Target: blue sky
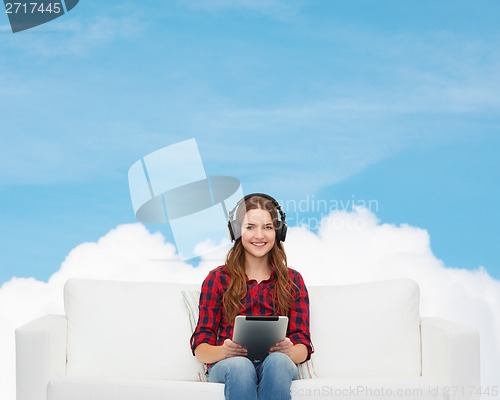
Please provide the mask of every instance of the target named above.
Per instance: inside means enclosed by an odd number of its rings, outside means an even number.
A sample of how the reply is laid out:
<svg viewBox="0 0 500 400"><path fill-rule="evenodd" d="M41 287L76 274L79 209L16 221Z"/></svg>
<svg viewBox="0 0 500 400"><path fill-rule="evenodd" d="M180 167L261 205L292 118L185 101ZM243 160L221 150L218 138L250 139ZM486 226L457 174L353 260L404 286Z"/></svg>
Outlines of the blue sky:
<svg viewBox="0 0 500 400"><path fill-rule="evenodd" d="M128 191L127 171L134 162L154 150L190 138L196 138L208 175L238 176L245 192L266 191L281 200L300 199L377 200L376 214L382 223L409 224L429 230L433 252L448 266L475 269L482 265L494 277L500 280L500 218L498 214L500 126L500 6L497 1L352 1L204 0L127 2L119 1L94 2L83 0L70 13L50 23L12 35L5 13L0 16L0 101L2 156L0 183L2 242L0 252L0 284L15 276L32 276L44 280L57 270L69 251L82 242L95 241L117 225L135 221ZM148 226L151 230L162 229L168 237L168 227Z"/></svg>

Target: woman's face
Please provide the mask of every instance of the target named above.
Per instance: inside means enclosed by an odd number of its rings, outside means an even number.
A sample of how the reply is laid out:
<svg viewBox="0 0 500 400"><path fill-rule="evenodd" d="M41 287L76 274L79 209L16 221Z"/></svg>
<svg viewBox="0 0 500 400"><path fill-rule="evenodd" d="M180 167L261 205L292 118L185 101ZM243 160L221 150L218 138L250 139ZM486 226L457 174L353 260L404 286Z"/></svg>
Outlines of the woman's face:
<svg viewBox="0 0 500 400"><path fill-rule="evenodd" d="M260 209L252 209L247 212L243 220L241 240L247 256L252 256L258 258L266 256L273 247L275 242L276 235L272 220L271 215L268 211Z"/></svg>

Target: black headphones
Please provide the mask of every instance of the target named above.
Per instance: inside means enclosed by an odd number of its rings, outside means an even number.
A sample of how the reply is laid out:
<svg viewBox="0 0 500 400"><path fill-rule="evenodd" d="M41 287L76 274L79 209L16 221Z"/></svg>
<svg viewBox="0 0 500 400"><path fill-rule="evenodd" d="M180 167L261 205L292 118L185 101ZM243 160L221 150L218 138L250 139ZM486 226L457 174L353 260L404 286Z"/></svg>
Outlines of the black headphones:
<svg viewBox="0 0 500 400"><path fill-rule="evenodd" d="M281 241L285 241L287 229L286 219L286 215L281 208L279 204L274 198L269 195L261 193L254 193L245 196L239 200L235 207L229 213L228 228L231 241L234 241L241 236L241 226L239 222L233 218L235 213L239 206L243 203L248 199L255 196L266 198L272 202L277 212L279 213L281 220L278 221L278 225L276 229L276 240L280 242Z"/></svg>

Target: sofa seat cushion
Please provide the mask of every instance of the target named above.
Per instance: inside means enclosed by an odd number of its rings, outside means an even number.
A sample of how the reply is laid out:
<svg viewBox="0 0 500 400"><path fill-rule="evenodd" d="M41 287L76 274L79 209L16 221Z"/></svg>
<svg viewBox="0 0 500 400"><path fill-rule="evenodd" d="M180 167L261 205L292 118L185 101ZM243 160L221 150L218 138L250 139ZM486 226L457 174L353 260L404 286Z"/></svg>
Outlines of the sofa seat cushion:
<svg viewBox="0 0 500 400"><path fill-rule="evenodd" d="M95 378L64 377L53 379L48 386L47 400L109 400L113 399L126 400L155 400L176 399L197 400L201 399L206 400L224 400L224 385L217 383L196 382L163 380L150 380L103 378Z"/></svg>
<svg viewBox="0 0 500 400"><path fill-rule="evenodd" d="M55 379L49 383L47 400L108 400L112 399L129 400L163 400L167 399L218 400L224 400L224 385L216 383L161 380L149 380L64 377ZM390 399L397 400L417 399L422 400L440 400L444 399L442 392L433 382L419 378L410 379L378 378L377 379L360 377L356 379L311 379L294 381L291 388L292 400L307 400L313 398L334 398L338 400L351 400L357 398L368 400Z"/></svg>
<svg viewBox="0 0 500 400"><path fill-rule="evenodd" d="M304 400L326 398L324 399L349 400L357 399L372 400L384 399L399 400L410 400L414 399L423 400L442 400L446 398L443 394L443 391L436 384L429 380L420 377L416 378L372 377L360 377L356 378L335 378L325 379L321 378L308 380L297 380L292 383L292 400Z"/></svg>
<svg viewBox="0 0 500 400"><path fill-rule="evenodd" d="M311 314L311 336L315 349L312 359L316 376L320 378L373 376L417 377L421 375L420 323L419 308L419 287L414 281L407 279L392 280L340 286L317 286L309 288Z"/></svg>

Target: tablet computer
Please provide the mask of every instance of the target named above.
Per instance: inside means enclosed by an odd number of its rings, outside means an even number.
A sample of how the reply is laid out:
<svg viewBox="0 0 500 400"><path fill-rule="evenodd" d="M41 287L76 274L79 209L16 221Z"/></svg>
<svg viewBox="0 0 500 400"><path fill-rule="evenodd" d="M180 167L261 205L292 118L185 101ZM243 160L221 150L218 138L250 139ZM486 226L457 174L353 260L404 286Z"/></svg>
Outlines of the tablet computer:
<svg viewBox="0 0 500 400"><path fill-rule="evenodd" d="M288 317L284 316L244 316L240 315L236 317L233 334L233 341L241 345L247 349L247 357L253 361L259 361L264 359L269 353L271 347L285 338L288 324Z"/></svg>

